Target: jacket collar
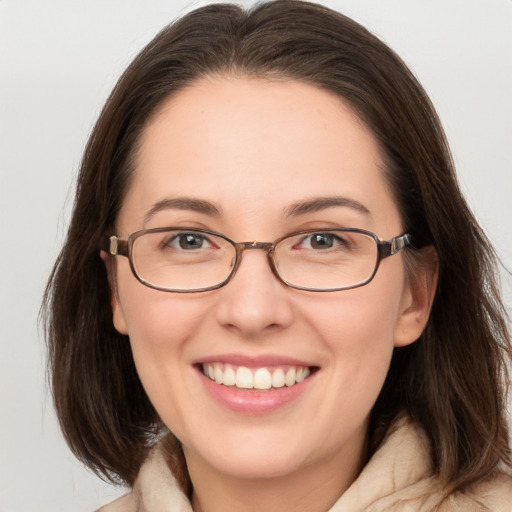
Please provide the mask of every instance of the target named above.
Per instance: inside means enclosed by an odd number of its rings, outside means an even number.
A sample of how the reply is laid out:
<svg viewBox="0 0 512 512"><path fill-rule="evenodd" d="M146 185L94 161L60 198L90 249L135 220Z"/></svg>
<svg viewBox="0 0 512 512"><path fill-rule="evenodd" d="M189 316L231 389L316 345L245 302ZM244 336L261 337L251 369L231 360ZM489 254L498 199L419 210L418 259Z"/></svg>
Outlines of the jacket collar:
<svg viewBox="0 0 512 512"><path fill-rule="evenodd" d="M504 472L497 472L494 478L478 485L474 492L458 493L445 498L443 487L433 473L428 439L425 433L409 419L402 418L395 421L380 447L371 458L358 477L328 512L429 512L433 510L446 511L462 510L469 512L493 511L498 512L509 512L512 501L512 477ZM168 466L160 443L153 449L142 467L132 492L128 495L100 510L108 512L193 512L188 498L182 491Z"/></svg>
<svg viewBox="0 0 512 512"><path fill-rule="evenodd" d="M354 512L365 509L372 504L381 501L383 497L394 496L423 482L422 488L431 471L428 443L424 433L407 420L403 419L396 422L381 446L372 457L357 479L328 512L344 512L348 510ZM157 445L143 464L132 493L132 498L137 504L137 512L193 512L188 498L184 495L166 463L161 446Z"/></svg>

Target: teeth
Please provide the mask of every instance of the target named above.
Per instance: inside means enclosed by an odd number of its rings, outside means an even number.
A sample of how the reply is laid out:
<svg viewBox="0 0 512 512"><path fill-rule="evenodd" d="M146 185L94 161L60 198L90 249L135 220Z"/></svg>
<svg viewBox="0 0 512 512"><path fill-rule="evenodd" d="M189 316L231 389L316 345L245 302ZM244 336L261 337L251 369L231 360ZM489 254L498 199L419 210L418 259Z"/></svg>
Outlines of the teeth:
<svg viewBox="0 0 512 512"><path fill-rule="evenodd" d="M287 372L285 376L285 385L289 387L294 385L296 381L296 372L295 368L290 368Z"/></svg>
<svg viewBox="0 0 512 512"><path fill-rule="evenodd" d="M252 373L250 369L245 367L238 367L236 374L236 387L244 389L249 389L253 388L253 378Z"/></svg>
<svg viewBox="0 0 512 512"><path fill-rule="evenodd" d="M258 368L254 374L253 383L253 387L256 389L262 389L260 390L269 389L272 387L272 377L269 370L265 368Z"/></svg>
<svg viewBox="0 0 512 512"><path fill-rule="evenodd" d="M267 390L273 388L280 388L286 386L290 387L305 380L311 373L310 367L279 367L272 369L264 367L251 370L247 367L241 366L235 368L231 365L218 363L209 363L203 365L202 369L205 376L219 384L227 386L235 386L241 389L250 389Z"/></svg>
<svg viewBox="0 0 512 512"><path fill-rule="evenodd" d="M277 388L283 387L285 384L285 378L284 371L280 368L279 368L273 372L272 377L272 387Z"/></svg>
<svg viewBox="0 0 512 512"><path fill-rule="evenodd" d="M226 385L227 386L234 386L236 382L236 376L235 372L231 366L227 366L224 372L222 384Z"/></svg>
<svg viewBox="0 0 512 512"><path fill-rule="evenodd" d="M223 373L219 365L214 365L214 379L217 384L222 384L223 380ZM210 372L208 372L208 375L210 375Z"/></svg>

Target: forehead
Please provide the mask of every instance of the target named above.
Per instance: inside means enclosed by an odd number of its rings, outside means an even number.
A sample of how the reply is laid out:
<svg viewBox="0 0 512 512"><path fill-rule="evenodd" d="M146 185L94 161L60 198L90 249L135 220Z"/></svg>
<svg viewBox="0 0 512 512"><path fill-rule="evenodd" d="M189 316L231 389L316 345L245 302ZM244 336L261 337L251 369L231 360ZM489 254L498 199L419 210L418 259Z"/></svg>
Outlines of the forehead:
<svg viewBox="0 0 512 512"><path fill-rule="evenodd" d="M302 161L306 155L310 164L318 158L318 152L323 151L325 156L334 155L333 149L356 145L378 159L376 141L366 126L339 97L312 85L292 80L278 80L231 77L206 77L181 90L164 102L151 119L142 136L141 163L155 161L155 156L170 157L171 149L166 155L161 144L176 143L172 151L178 148L198 153L202 148L219 162L229 162L236 158L246 159L252 156L255 162L263 161L269 164L268 169L273 169L281 161L289 164L293 159ZM337 163L341 166L352 163L346 159L363 156L355 152L345 152L343 161ZM224 152L229 143L230 152ZM297 146L301 142L306 142L305 146ZM259 152L264 147L266 152Z"/></svg>
<svg viewBox="0 0 512 512"><path fill-rule="evenodd" d="M159 201L182 196L204 199L218 205L222 214L261 216L262 212L271 210L274 215L280 214L293 203L312 197L342 196L363 203L371 210L388 209L394 205L382 174L382 161L375 137L345 103L335 95L308 84L295 81L256 79L229 77L217 77L200 80L181 90L163 103L145 128L136 161L135 174L121 213L135 222Z"/></svg>

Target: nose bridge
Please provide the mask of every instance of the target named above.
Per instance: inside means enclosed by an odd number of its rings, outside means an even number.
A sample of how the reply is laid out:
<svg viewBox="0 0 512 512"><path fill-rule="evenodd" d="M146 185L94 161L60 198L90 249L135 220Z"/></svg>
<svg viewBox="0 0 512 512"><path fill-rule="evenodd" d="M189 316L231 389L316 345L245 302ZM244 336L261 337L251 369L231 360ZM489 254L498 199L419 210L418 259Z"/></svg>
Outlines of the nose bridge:
<svg viewBox="0 0 512 512"><path fill-rule="evenodd" d="M234 330L245 337L253 339L264 332L268 332L268 328L277 329L289 325L293 316L291 307L283 294L280 286L272 275L277 276L272 261L273 243L252 241L236 243L235 247L237 252L236 262L230 278L234 278L230 285L229 292L222 293L219 297L216 308L218 321L224 326ZM243 253L247 250L259 250L265 252L270 269L264 269L265 264L259 257L249 258L248 264L239 273ZM267 273L271 269L272 274Z"/></svg>
<svg viewBox="0 0 512 512"><path fill-rule="evenodd" d="M241 254L244 251L253 249L266 251L268 254L273 248L273 243L268 242L249 241L251 242L243 242L236 244L238 252Z"/></svg>
<svg viewBox="0 0 512 512"><path fill-rule="evenodd" d="M274 275L280 280L279 276L276 274L276 270L273 263L272 256L274 249L274 244L270 242L248 241L250 242L240 242L235 244L236 253L237 253L236 259L236 263L233 269L232 276L230 277L234 277L234 275L238 270L240 266L244 251L249 250L261 250L265 252L267 256L267 260L271 270Z"/></svg>

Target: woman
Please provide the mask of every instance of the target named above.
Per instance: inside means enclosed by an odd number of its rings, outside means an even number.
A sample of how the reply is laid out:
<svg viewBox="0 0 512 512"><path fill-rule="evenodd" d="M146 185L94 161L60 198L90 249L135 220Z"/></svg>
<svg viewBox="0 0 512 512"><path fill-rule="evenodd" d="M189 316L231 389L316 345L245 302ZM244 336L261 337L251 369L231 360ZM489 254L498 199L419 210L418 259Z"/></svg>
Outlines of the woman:
<svg viewBox="0 0 512 512"><path fill-rule="evenodd" d="M68 239L53 272L47 294L48 329L55 401L64 432L74 453L98 473L133 487L133 492L102 510L309 510L509 510L512 497L511 464L504 410L505 362L512 352L503 308L494 278L494 253L466 205L457 186L447 144L433 108L420 85L392 51L355 22L318 5L292 0L280 0L259 5L247 12L235 6L215 5L196 10L162 31L133 62L118 83L100 117L85 152Z"/></svg>

